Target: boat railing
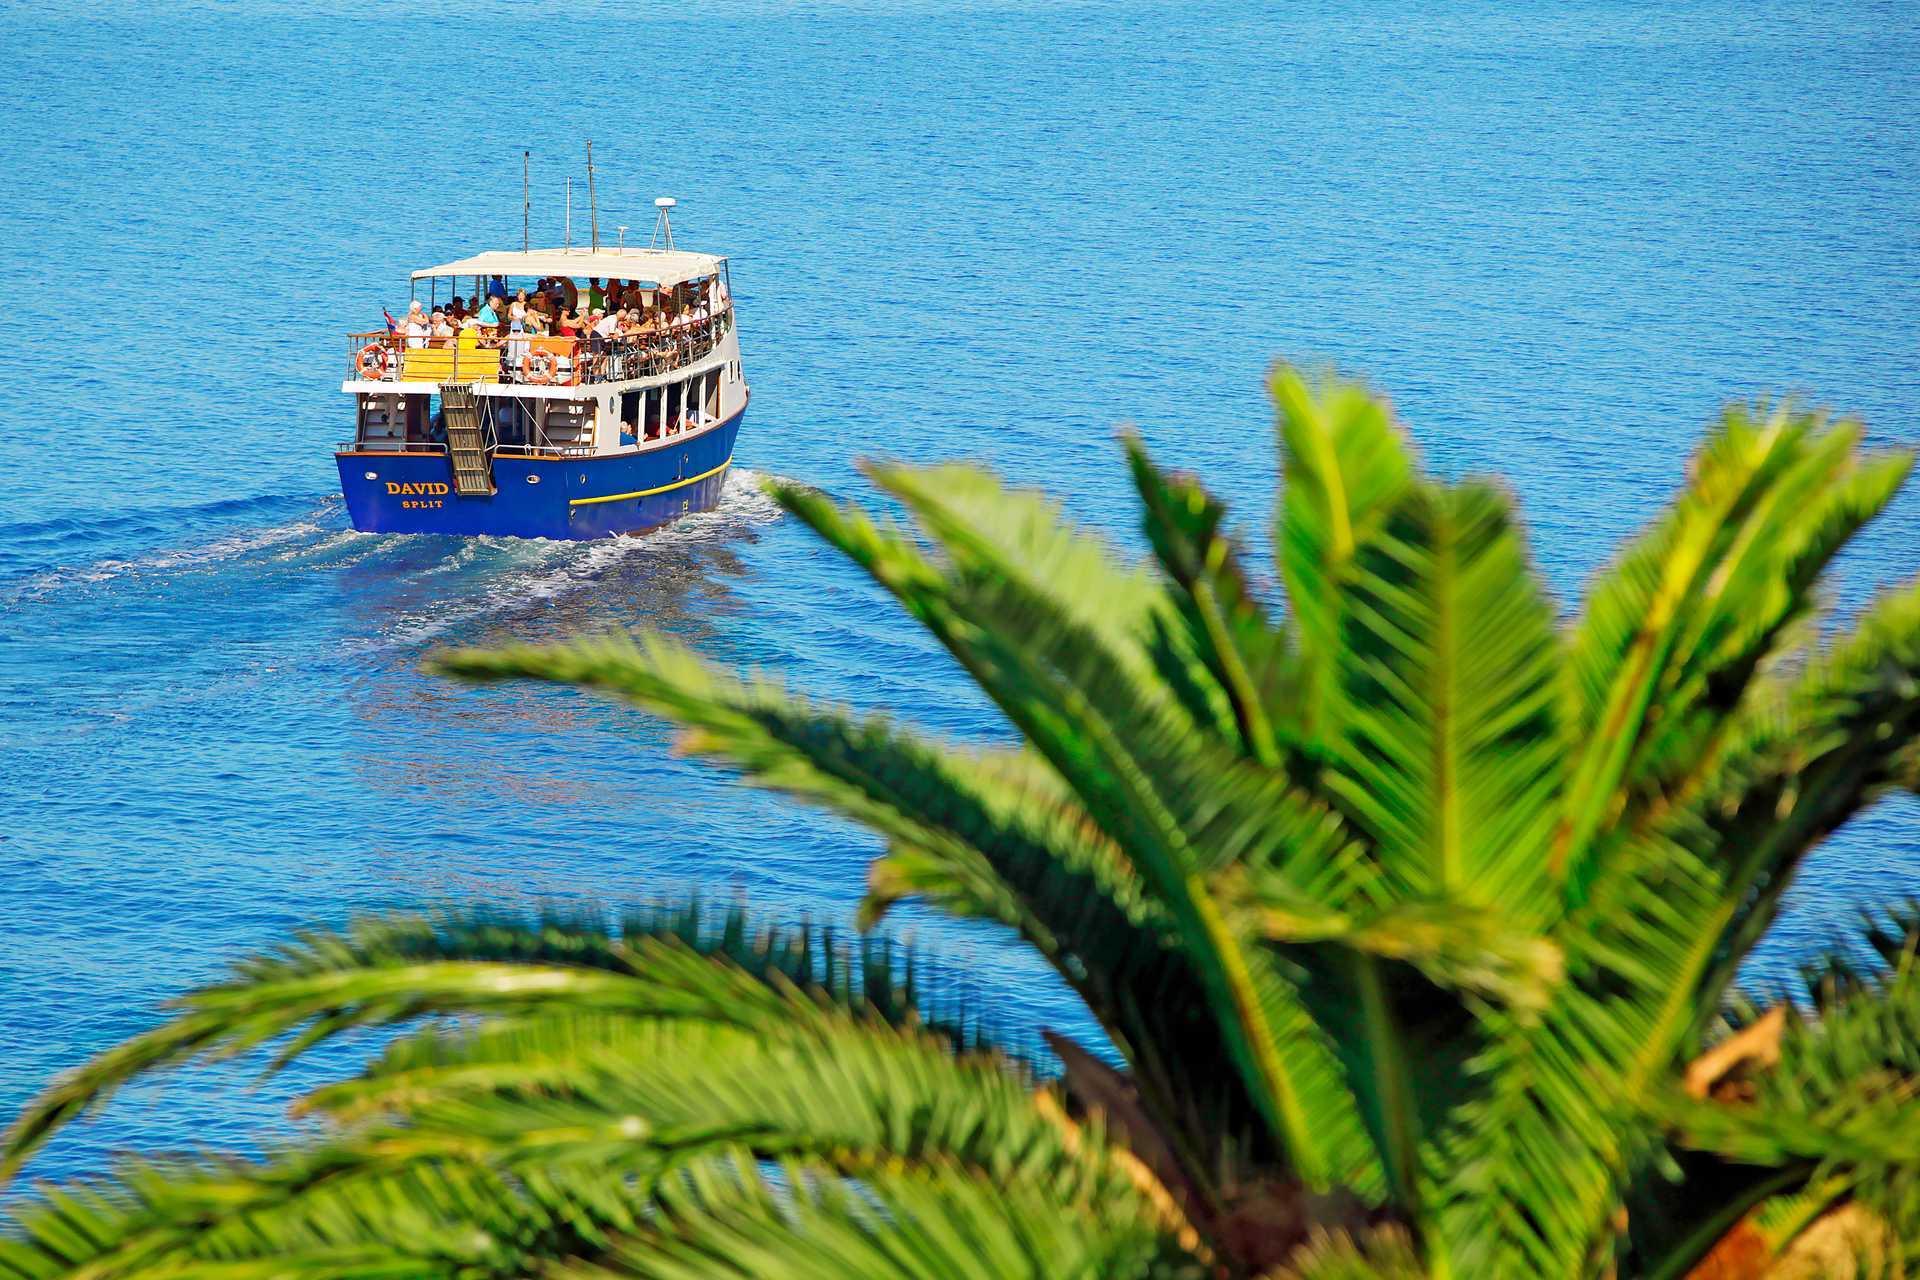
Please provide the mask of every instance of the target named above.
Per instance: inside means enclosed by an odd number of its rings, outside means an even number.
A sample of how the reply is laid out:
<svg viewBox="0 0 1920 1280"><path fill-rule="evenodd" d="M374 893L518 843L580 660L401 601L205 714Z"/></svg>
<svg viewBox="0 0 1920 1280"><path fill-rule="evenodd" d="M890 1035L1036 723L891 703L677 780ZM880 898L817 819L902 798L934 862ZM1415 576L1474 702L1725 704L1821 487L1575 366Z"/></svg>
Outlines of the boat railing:
<svg viewBox="0 0 1920 1280"><path fill-rule="evenodd" d="M635 335L566 337L503 332L496 326L449 337L411 336L386 330L347 335L349 376L362 381L401 383L498 383L569 386L630 380L672 371L707 357L733 324L730 307L711 318L686 319L651 327Z"/></svg>

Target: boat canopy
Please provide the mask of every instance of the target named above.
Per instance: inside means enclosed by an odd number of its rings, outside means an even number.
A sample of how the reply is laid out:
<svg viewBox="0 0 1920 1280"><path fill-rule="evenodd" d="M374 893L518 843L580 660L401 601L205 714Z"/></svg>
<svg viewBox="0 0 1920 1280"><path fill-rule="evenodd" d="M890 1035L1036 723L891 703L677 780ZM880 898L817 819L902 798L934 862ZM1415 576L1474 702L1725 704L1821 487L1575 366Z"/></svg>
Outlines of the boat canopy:
<svg viewBox="0 0 1920 1280"><path fill-rule="evenodd" d="M551 249L521 252L489 251L457 261L412 272L412 279L457 276L604 278L632 280L665 288L716 274L725 260L719 256L674 250L631 248Z"/></svg>

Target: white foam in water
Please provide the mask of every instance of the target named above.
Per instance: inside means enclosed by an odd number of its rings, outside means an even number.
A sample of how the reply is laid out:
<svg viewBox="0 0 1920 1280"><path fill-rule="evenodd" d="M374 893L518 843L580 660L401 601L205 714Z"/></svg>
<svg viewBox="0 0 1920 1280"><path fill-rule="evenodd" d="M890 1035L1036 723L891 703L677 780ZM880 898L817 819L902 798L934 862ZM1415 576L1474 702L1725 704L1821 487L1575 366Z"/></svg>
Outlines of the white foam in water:
<svg viewBox="0 0 1920 1280"><path fill-rule="evenodd" d="M554 599L590 586L617 564L711 542L774 522L782 511L762 489L763 474L738 467L730 472L719 502L711 511L691 514L645 534L582 542L486 537L463 539L459 547L420 573L437 574L473 569L475 562L493 556L521 563L503 566L455 603L436 597L430 613L399 617L381 636L350 648L357 653L421 646L452 629L486 617L526 606L529 602Z"/></svg>
<svg viewBox="0 0 1920 1280"><path fill-rule="evenodd" d="M730 472L715 509L690 515L643 535L576 543L496 537L462 538L439 562L406 570L413 577L470 571L482 560L500 557L512 562L459 606L449 608L439 600L432 616L404 620L373 648L419 643L458 623L539 599L549 599L586 585L619 560L705 542L778 519L779 509L761 488L762 474L738 467ZM282 566L306 562L332 571L405 555L414 536L367 534L331 527L342 517L340 496L329 495L303 516L279 525L239 531L200 544L170 548L130 559L108 558L40 573L0 598L11 604L42 597L66 588L146 575L172 575L229 567L252 558Z"/></svg>
<svg viewBox="0 0 1920 1280"><path fill-rule="evenodd" d="M131 558L104 558L82 565L57 568L34 575L3 598L11 603L43 597L66 587L98 584L129 576L210 569L294 543L311 540L326 532L322 524L341 504L339 497L329 496L304 515L283 524L239 531L201 544L174 547Z"/></svg>

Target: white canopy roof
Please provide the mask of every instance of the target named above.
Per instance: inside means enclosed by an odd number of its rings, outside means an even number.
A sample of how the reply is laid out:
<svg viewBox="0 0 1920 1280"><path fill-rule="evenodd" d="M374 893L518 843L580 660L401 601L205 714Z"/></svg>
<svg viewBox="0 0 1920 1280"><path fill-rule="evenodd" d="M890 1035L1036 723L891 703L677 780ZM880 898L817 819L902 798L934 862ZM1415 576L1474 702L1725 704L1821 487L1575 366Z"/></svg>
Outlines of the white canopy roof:
<svg viewBox="0 0 1920 1280"><path fill-rule="evenodd" d="M412 272L412 279L452 276L478 276L604 278L632 280L666 287L715 274L724 260L719 256L682 251L656 250L629 247L624 249L546 249L523 252L496 251L481 253L461 260Z"/></svg>

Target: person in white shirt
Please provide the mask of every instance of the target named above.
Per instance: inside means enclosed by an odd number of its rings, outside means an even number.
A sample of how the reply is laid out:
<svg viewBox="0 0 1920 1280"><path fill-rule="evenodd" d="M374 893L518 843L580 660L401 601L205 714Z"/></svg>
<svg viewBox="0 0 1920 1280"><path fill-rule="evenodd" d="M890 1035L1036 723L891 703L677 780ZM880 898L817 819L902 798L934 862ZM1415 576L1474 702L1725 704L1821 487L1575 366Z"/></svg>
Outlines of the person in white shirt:
<svg viewBox="0 0 1920 1280"><path fill-rule="evenodd" d="M597 309L590 312L588 318L589 349L593 357L596 376L605 377L609 372L608 357L614 346L613 341L618 335L618 321L603 310Z"/></svg>
<svg viewBox="0 0 1920 1280"><path fill-rule="evenodd" d="M414 299L402 327L406 337L406 346L410 349L424 348L431 333L431 325L422 304Z"/></svg>

